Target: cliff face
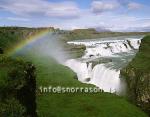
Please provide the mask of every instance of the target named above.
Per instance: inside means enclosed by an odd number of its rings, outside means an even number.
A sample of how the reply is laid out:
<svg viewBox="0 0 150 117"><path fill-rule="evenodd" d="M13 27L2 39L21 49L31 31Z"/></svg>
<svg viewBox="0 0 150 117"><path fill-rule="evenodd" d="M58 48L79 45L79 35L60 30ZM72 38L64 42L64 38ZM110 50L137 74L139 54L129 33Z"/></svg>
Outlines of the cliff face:
<svg viewBox="0 0 150 117"><path fill-rule="evenodd" d="M135 57L129 64L127 67L121 70L121 76L126 79L127 85L127 91L129 99L137 105L139 106L150 115L150 36L147 36L142 39L141 44L139 50L139 51Z"/></svg>

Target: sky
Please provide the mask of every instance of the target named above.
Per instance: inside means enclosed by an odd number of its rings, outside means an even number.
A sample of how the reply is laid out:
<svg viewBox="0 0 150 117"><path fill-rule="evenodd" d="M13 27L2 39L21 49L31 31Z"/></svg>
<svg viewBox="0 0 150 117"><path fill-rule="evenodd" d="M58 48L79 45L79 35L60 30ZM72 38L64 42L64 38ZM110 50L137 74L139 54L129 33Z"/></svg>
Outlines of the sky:
<svg viewBox="0 0 150 117"><path fill-rule="evenodd" d="M0 26L14 26L37 27L49 27L54 26L52 27L68 30L76 29L81 28L94 28L105 29L113 31L150 31L150 1L148 0L0 0Z"/></svg>

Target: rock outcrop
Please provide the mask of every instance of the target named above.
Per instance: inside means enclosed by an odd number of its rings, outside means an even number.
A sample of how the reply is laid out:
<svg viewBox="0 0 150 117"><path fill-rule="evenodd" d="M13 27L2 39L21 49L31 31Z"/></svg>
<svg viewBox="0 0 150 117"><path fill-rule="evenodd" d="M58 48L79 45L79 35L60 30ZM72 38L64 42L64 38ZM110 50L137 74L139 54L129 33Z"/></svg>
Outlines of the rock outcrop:
<svg viewBox="0 0 150 117"><path fill-rule="evenodd" d="M136 55L134 59L130 62L128 66L121 70L121 76L125 78L127 83L127 93L130 100L138 106L140 107L150 115L150 53L150 36L147 36L142 39L141 44L139 50L139 51Z"/></svg>

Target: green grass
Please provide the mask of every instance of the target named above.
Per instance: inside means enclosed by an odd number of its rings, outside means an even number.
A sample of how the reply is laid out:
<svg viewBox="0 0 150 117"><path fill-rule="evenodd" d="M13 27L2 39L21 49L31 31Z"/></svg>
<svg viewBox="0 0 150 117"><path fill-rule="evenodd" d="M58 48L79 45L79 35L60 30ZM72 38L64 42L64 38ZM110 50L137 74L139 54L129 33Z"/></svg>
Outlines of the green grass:
<svg viewBox="0 0 150 117"><path fill-rule="evenodd" d="M150 45L149 47L150 43L150 35L148 36L146 36L143 38L141 43L142 43L140 47L139 51L136 56L132 61L130 64L131 65L133 65L131 66L137 69L139 69L145 72L149 72L150 66L150 53L149 55L150 51Z"/></svg>
<svg viewBox="0 0 150 117"><path fill-rule="evenodd" d="M143 113L140 109L126 101L123 97L120 97L113 94L105 93L89 94L77 93L73 94L69 93L64 94L60 94L44 93L46 94L41 94L37 95L37 110L39 117L147 117L145 113ZM94 86L81 83L75 79L74 80L75 74L74 72L73 72L68 68L64 66L59 64L54 60L50 58L37 57L37 56L32 57L27 56L27 60L29 60L33 62L36 66L37 70L37 88L40 86L50 86L48 85L55 86L71 86L69 87L76 86L81 87L90 86Z"/></svg>

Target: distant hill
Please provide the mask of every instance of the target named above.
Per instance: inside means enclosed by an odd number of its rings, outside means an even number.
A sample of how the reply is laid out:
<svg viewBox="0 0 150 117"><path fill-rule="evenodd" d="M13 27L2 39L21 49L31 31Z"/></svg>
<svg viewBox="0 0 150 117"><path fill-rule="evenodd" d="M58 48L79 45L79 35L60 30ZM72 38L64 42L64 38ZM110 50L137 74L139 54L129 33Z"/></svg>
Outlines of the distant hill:
<svg viewBox="0 0 150 117"><path fill-rule="evenodd" d="M112 31L103 27L95 27L95 30L98 32L112 32Z"/></svg>

